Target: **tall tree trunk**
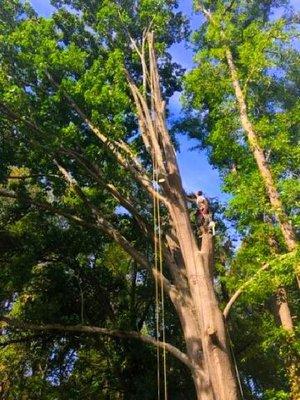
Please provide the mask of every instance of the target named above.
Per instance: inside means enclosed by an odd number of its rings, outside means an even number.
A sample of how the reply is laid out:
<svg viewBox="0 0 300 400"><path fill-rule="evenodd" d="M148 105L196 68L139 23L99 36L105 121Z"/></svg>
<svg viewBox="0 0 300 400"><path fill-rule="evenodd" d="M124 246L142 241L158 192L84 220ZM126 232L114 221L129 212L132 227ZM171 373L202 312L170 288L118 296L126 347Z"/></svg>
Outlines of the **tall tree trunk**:
<svg viewBox="0 0 300 400"><path fill-rule="evenodd" d="M199 255L203 260L203 268L196 265L196 273L191 274L191 279L195 298L191 295L184 295L184 301L172 300L175 306L182 326L188 355L193 365L191 370L197 396L197 400L238 399L239 397L236 382L236 378L231 359L223 318L217 303L212 286L212 250L213 248L212 237L209 233L203 233L201 251L197 250ZM201 311L197 312L200 306Z"/></svg>
<svg viewBox="0 0 300 400"><path fill-rule="evenodd" d="M207 399L237 400L239 396L237 381L232 363L230 351L225 328L225 323L215 294L212 277L213 255L213 249L212 234L203 231L201 252L193 233L188 212L175 152L169 135L163 120L160 125L161 141L165 158L166 180L162 185L164 192L168 199L168 208L177 239L186 272L193 310L197 326L194 330L195 340L200 336L202 349L202 360L195 352L191 355L193 360L198 368L208 374L207 383L203 383L198 374L193 374L198 397L202 398L205 392Z"/></svg>
<svg viewBox="0 0 300 400"><path fill-rule="evenodd" d="M273 307L273 313L276 321L286 332L286 339L288 344L292 346L295 339L294 336L294 326L290 310L286 289L282 286L278 287L274 296ZM287 374L289 379L291 392L291 400L298 400L300 391L300 370L292 350L291 354L289 354L284 358L284 362L286 367ZM277 241L270 235L268 239L271 251L274 255L278 254L279 248Z"/></svg>
<svg viewBox="0 0 300 400"><path fill-rule="evenodd" d="M259 137L252 124L248 115L245 97L240 85L238 74L234 61L232 53L228 46L225 51L226 58L238 106L241 124L246 133L250 148L252 152L262 179L271 205L278 222L288 250L293 251L297 246L295 235L291 224L288 219L288 217L284 210L282 202L264 153L263 149L260 145ZM279 320L282 327L290 335L293 331L293 324L288 303L285 289L281 287L277 289L274 311L275 317ZM300 374L294 359L292 359L286 364L291 384L292 394L292 400L299 400L300 384ZM198 7L212 24L215 25L214 19L210 11L205 8L201 2ZM300 276L299 265L295 265L295 272L299 289L300 287ZM224 32L221 29L221 34L224 40L225 38Z"/></svg>
<svg viewBox="0 0 300 400"><path fill-rule="evenodd" d="M179 296L171 295L171 299L175 307L180 320L186 346L188 356L192 365L191 372L194 383L197 399L214 400L215 398L211 383L209 370L203 359L203 350L201 337L201 330L191 295L185 269L185 265L181 253L179 246L170 239L169 242L169 246L172 250L172 254L174 261L176 258L176 271L183 271L179 274L178 273L173 273L174 266L169 265L170 270L177 288L179 288Z"/></svg>
<svg viewBox="0 0 300 400"><path fill-rule="evenodd" d="M290 310L287 299L287 295L286 291L284 287L279 287L276 292L275 299L275 314L284 330L290 333L294 332L294 327L292 319Z"/></svg>
<svg viewBox="0 0 300 400"><path fill-rule="evenodd" d="M199 356L193 355L197 364L200 368L204 365L209 375L209 382L211 383L214 400L220 399L225 400L235 400L239 398L237 382L233 367L222 313L219 308L217 299L214 290L211 271L212 261L212 236L208 233L204 233L202 239L203 245L200 251L195 240L191 227L188 213L184 204L180 204L182 197L179 195L173 205L172 210L172 220L175 222L177 234L186 268L192 301L200 332L203 356L203 361L199 361ZM203 389L203 385L199 376L195 376L194 381L201 398Z"/></svg>
<svg viewBox="0 0 300 400"><path fill-rule="evenodd" d="M144 48L139 52L144 76L144 83L149 85L150 98L144 88L143 94L128 75L128 81L137 109L141 134L146 148L151 156L154 170L165 177L160 184L162 194L176 238L186 277L189 296L188 309L182 305L177 311L181 321L189 355L193 365L193 377L197 393L198 400L238 400L238 386L232 363L225 327L225 323L215 294L212 277L213 251L212 237L207 231L202 238L203 245L200 251L193 232L188 211L174 147L167 126L165 116L165 104L161 95L160 82L154 46L154 37L153 32L148 32L146 37L149 51L149 63L146 62ZM185 299L187 290L181 289L181 285L178 281L176 286L181 298ZM176 302L172 299L175 306Z"/></svg>
<svg viewBox="0 0 300 400"><path fill-rule="evenodd" d="M203 355L201 335L200 328L190 303L186 305L186 295L183 301L176 300L174 303L177 313L179 317L183 332L188 356L192 364L191 372L197 397L197 400L215 400L214 394L207 365L203 361Z"/></svg>
<svg viewBox="0 0 300 400"><path fill-rule="evenodd" d="M288 302L287 297L286 291L284 287L279 287L276 292L274 298L273 307L273 311L275 319L280 326L286 331L286 340L288 344L292 347L295 340L294 333L294 326ZM300 370L299 363L295 354L293 350L291 350L289 355L285 356L284 361L286 369L290 384L291 396L291 400L299 400L300 390Z"/></svg>
<svg viewBox="0 0 300 400"><path fill-rule="evenodd" d="M233 58L231 50L227 47L226 52L226 57L236 98L238 105L241 123L247 135L249 144L257 165L259 171L264 183L270 202L280 226L286 245L289 251L293 251L297 245L293 228L284 210L279 193L276 187L272 174L270 170L263 150L260 145L258 135L255 131L251 122L248 116L245 98L239 82L237 70ZM296 276L299 288L300 286L300 278L297 266L296 271Z"/></svg>

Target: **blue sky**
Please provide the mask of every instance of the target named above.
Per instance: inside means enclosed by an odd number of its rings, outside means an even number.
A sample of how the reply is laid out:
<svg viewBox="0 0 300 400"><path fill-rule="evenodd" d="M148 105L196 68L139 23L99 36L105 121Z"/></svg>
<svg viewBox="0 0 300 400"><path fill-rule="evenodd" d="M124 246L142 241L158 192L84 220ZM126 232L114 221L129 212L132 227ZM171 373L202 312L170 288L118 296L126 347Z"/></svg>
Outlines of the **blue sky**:
<svg viewBox="0 0 300 400"><path fill-rule="evenodd" d="M181 151L178 154L178 160L182 175L184 187L188 191L194 191L202 189L208 197L217 197L224 202L228 198L221 190L221 180L217 171L209 165L205 152L195 151L190 151L198 142L194 140L190 140L185 137L179 137ZM180 44L172 47L171 52L174 60L188 70L192 67L193 61L192 62L193 55L191 50L184 44ZM199 15L195 15L192 11L192 0L179 0L180 8L189 18L192 28L196 28L201 21ZM41 15L46 16L50 16L54 9L50 4L48 0L31 0L32 7ZM180 104L179 95L175 94L172 99L171 104L171 111L174 117L180 113ZM292 0L290 4L300 11L300 0Z"/></svg>
<svg viewBox="0 0 300 400"><path fill-rule="evenodd" d="M47 0L31 0L30 2L33 7L40 15L47 16L51 15L51 14L54 9L49 3L51 3Z"/></svg>

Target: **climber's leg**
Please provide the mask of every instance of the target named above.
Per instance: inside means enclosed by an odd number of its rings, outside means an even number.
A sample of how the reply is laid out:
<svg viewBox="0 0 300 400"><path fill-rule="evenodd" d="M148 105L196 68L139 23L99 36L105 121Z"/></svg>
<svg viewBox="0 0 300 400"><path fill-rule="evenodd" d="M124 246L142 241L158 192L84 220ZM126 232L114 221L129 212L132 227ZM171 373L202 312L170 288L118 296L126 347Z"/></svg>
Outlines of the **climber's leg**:
<svg viewBox="0 0 300 400"><path fill-rule="evenodd" d="M215 222L211 220L209 223L209 227L211 230L213 236L215 236Z"/></svg>

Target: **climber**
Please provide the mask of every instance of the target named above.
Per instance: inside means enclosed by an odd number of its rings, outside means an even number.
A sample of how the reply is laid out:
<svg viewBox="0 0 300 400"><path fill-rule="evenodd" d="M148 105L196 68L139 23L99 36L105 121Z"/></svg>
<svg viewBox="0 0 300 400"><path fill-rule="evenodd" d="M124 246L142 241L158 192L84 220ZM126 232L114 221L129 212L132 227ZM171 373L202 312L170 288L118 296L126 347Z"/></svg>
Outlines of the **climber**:
<svg viewBox="0 0 300 400"><path fill-rule="evenodd" d="M209 221L209 205L207 199L203 196L203 192L201 191L199 191L195 193L197 208L198 208L197 213L197 218L199 222L199 225L204 225L204 224L208 225Z"/></svg>
<svg viewBox="0 0 300 400"><path fill-rule="evenodd" d="M204 196L202 191L197 191L199 192L194 193L194 195L186 195L186 198L188 202L193 203L197 205L196 218L198 227L205 227L212 232L213 236L215 235L215 223L212 219L212 215L210 209L209 203L205 196Z"/></svg>
<svg viewBox="0 0 300 400"><path fill-rule="evenodd" d="M209 208L207 199L203 196L203 192L201 191L199 191L195 193L196 199L196 203L198 207L198 209L202 211L203 213L207 213Z"/></svg>
<svg viewBox="0 0 300 400"><path fill-rule="evenodd" d="M195 193L197 207L198 209L196 214L198 223L199 226L206 227L212 232L213 236L215 235L215 223L212 219L212 215L210 209L208 200L204 196L202 191L199 191Z"/></svg>

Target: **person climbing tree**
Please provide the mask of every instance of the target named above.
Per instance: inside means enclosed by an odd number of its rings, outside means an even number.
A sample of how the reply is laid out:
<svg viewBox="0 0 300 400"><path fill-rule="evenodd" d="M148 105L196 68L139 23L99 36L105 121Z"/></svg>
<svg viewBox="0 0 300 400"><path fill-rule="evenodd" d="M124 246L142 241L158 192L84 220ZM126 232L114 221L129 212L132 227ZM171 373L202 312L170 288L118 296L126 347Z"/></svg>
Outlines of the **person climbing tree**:
<svg viewBox="0 0 300 400"><path fill-rule="evenodd" d="M199 230L199 234L201 235L203 228L207 231L212 233L214 237L215 233L215 223L212 218L212 214L209 202L205 196L204 196L202 191L201 190L197 192L195 192L192 196L190 195L186 196L188 202L193 203L197 205L197 209L195 214L196 216L196 221L197 227Z"/></svg>
<svg viewBox="0 0 300 400"><path fill-rule="evenodd" d="M202 191L199 191L195 193L196 199L196 203L198 208L197 211L197 219L198 225L201 231L203 230L201 228L207 229L207 228L212 230L213 236L215 233L215 224L212 219L212 214L210 208L209 202L205 196L204 196Z"/></svg>

